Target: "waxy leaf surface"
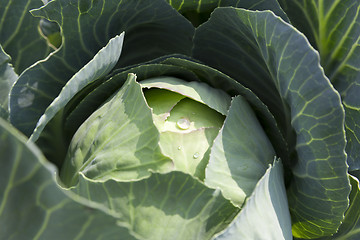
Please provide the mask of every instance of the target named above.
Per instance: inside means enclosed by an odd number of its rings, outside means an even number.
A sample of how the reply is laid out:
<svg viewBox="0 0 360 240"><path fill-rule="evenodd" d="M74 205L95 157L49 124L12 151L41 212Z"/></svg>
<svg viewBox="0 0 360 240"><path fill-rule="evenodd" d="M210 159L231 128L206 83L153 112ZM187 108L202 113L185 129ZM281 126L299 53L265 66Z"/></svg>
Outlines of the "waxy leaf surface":
<svg viewBox="0 0 360 240"><path fill-rule="evenodd" d="M40 18L34 18L31 14L29 10L43 6L42 0L10 0L8 1L4 0L0 2L0 43L7 54L11 55L11 63L14 67L15 72L20 75L24 70L36 62L46 57L52 50L46 41L41 35L39 31Z"/></svg>
<svg viewBox="0 0 360 240"><path fill-rule="evenodd" d="M243 97L237 95L233 100L226 119L220 133L215 140L210 155L209 163L206 168L205 183L209 186L214 188L219 187L225 196L238 206L241 207L245 200L253 191L255 186L259 180L264 174L269 164L273 162L275 155L274 149L264 132L251 109Z"/></svg>
<svg viewBox="0 0 360 240"><path fill-rule="evenodd" d="M289 206L292 215L293 233L295 237L319 237L334 234L337 230L343 218L344 213L348 206L348 195L350 191L345 152L344 113L339 96L326 77L321 67L318 54L309 44L306 38L294 28L270 12L256 12L232 8L215 9L209 21L198 28L195 37L194 57L198 58L207 64L226 73L244 85L249 87L269 108L276 118L285 138L289 144L291 154L288 160L284 160L284 165L291 168L293 176L288 191Z"/></svg>
<svg viewBox="0 0 360 240"><path fill-rule="evenodd" d="M62 46L47 59L38 63L25 71L19 79L12 90L10 102L11 108L11 123L29 137L34 129L37 122L48 106L59 93L68 80L80 69L91 60L100 49L107 44L110 39L125 31L126 37L121 58L118 63L118 67L134 64L149 60L166 54L175 53L189 54L192 46L193 26L170 6L162 0L149 0L145 1L133 0L120 1L112 0L85 0L81 1L65 0L53 0L43 7L32 11L33 15L56 22L60 25L63 37Z"/></svg>
<svg viewBox="0 0 360 240"><path fill-rule="evenodd" d="M115 179L119 181L127 181L139 179L150 176L150 170L157 172L165 172L173 169L173 163L168 157L162 154L159 145L159 132L153 122L151 111L147 104L143 94L141 86L135 81L136 77L134 74L130 74L127 81L121 89L107 102L90 116L79 128L72 140L61 174L62 179L67 186L72 186L76 184L80 173L90 178L104 181L108 179Z"/></svg>
<svg viewBox="0 0 360 240"><path fill-rule="evenodd" d="M130 235L126 228L118 226L115 217L104 212L105 209L75 195L65 193L65 190L61 189L55 179L57 170L54 166L47 161L35 145L31 142L27 142L27 139L9 124L0 118L0 225L1 223L0 239L52 239L56 240L71 239L118 239L120 235L123 239L137 239Z"/></svg>
<svg viewBox="0 0 360 240"><path fill-rule="evenodd" d="M291 221L290 214L288 210L288 206L282 166L281 162L275 159L274 165L269 167L264 175L257 184L254 191L246 202L246 204L238 215L228 228L216 237L213 239L218 240L255 239L264 239L264 235L267 240L289 240L293 239L291 229Z"/></svg>
<svg viewBox="0 0 360 240"><path fill-rule="evenodd" d="M279 0L286 11L295 27L305 34L311 43L320 53L321 64L330 80L341 95L346 114L345 125L347 142L346 151L348 155L347 161L350 170L360 170L360 96L358 93L360 90L360 0L345 0L339 1L335 0L321 1L310 0L298 1Z"/></svg>
<svg viewBox="0 0 360 240"><path fill-rule="evenodd" d="M79 183L73 190L78 194L94 202L102 205L114 214L119 216L118 223L129 228L133 235L137 236L141 239L172 239L176 240L189 239L210 239L214 234L223 230L232 220L238 211L238 209L222 196L220 190L210 189L196 179L189 175L181 172L174 171L166 174L154 173L148 178L137 181L127 182L119 182L112 180L104 182L93 181L81 175L79 178Z"/></svg>

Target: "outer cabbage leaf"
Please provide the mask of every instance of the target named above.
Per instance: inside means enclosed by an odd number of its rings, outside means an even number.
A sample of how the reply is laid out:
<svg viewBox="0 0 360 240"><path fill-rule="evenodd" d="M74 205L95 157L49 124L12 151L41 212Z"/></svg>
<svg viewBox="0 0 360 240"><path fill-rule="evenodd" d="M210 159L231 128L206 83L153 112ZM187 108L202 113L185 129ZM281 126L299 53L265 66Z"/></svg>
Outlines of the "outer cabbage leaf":
<svg viewBox="0 0 360 240"><path fill-rule="evenodd" d="M227 229L216 237L215 240L228 240L237 239L250 240L257 239L278 240L282 239L287 240L292 239L291 224L290 214L288 210L288 205L284 181L282 165L280 161L275 161L273 166L269 167L264 175L257 184L254 191L249 198L239 214Z"/></svg>
<svg viewBox="0 0 360 240"><path fill-rule="evenodd" d="M349 170L356 170L360 168L360 99L358 94L360 87L360 1L356 0L348 0L338 1L334 0L328 1L316 1L312 0L294 1L280 0L281 3L288 14L292 22L299 30L305 34L315 48L317 48L320 54L321 63L324 68L326 74L330 79L336 89L340 92L345 109L346 115L345 122L347 142L346 151L348 155Z"/></svg>
<svg viewBox="0 0 360 240"><path fill-rule="evenodd" d="M0 221L2 227L0 233L0 239L57 239L61 240L66 239L119 239L119 236L124 239L137 239L130 235L126 228L118 226L116 222L116 216L112 216L109 212L105 213L106 209L69 193L65 193L57 184L55 178L57 170L44 157L35 145L31 142L26 142L27 139L14 128L2 119L0 119Z"/></svg>
<svg viewBox="0 0 360 240"><path fill-rule="evenodd" d="M9 64L10 60L10 58L4 51L1 45L0 46L0 118L2 118L7 119L9 114L8 99L9 101L9 93L12 86L17 79L18 77L11 65Z"/></svg>
<svg viewBox="0 0 360 240"><path fill-rule="evenodd" d="M79 178L79 183L73 190L77 194L102 205L115 215L119 215L118 223L130 229L131 233L141 239L172 239L176 240L189 239L209 239L218 232L223 230L232 220L239 210L222 196L220 190L209 189L201 182L189 175L181 172L174 171L166 174L154 173L148 178L139 181L123 182L118 182L113 180L109 180L105 182L91 180L81 174Z"/></svg>
<svg viewBox="0 0 360 240"><path fill-rule="evenodd" d="M38 28L40 20L33 17L29 11L34 8L42 7L43 3L39 0L28 0L6 1L5 0L0 2L0 43L5 51L11 56L13 66L16 73L19 74L31 65L47 56L51 51L51 50L46 41L41 35Z"/></svg>
<svg viewBox="0 0 360 240"><path fill-rule="evenodd" d="M96 54L92 60L81 69L69 80L60 93L49 106L39 120L35 129L30 138L31 141L37 141L37 143L45 155L51 162L55 163L60 167L66 154L67 145L66 132L63 128L63 109L70 100L79 92L88 85L91 84L98 79L103 77L110 72L119 59L123 42L124 34L119 35L110 40L108 44Z"/></svg>
<svg viewBox="0 0 360 240"><path fill-rule="evenodd" d="M208 186L221 189L225 197L229 199L238 206L241 207L245 200L253 191L258 181L264 174L269 164L271 164L275 156L275 152L270 142L249 105L243 97L237 95L233 100L226 119L222 128L219 134L215 139L211 150L209 162L206 168L205 182Z"/></svg>
<svg viewBox="0 0 360 240"><path fill-rule="evenodd" d="M29 136L32 132L38 120L48 106L59 93L68 80L80 69L93 58L96 53L113 37L125 31L127 36L125 41L121 59L117 66L125 66L149 60L170 53L176 53L189 54L192 46L193 26L170 6L162 0L149 0L145 1L135 0L126 0L122 1L112 0L85 0L81 1L65 0L52 0L43 7L32 11L35 16L43 17L60 25L62 32L62 46L47 59L33 66L23 73L12 89L10 102L11 112L11 121L16 127Z"/></svg>
<svg viewBox="0 0 360 240"><path fill-rule="evenodd" d="M206 21L209 17L211 13L215 8L220 7L225 7L229 6L247 9L252 10L270 10L283 19L283 20L288 21L288 19L286 15L279 5L278 1L274 0L269 0L265 1L261 0L241 0L243 1L235 0L167 0L167 2L191 21L196 26Z"/></svg>
<svg viewBox="0 0 360 240"><path fill-rule="evenodd" d="M345 214L345 218L342 224L339 229L339 231L330 239L339 240L356 240L360 238L360 197L359 180L355 177L351 175L349 175L350 181L352 188L349 198L350 198L350 205L348 209Z"/></svg>
<svg viewBox="0 0 360 240"><path fill-rule="evenodd" d="M344 213L348 206L348 196L350 189L348 177L345 151L344 113L339 96L328 80L319 64L319 56L309 44L303 35L269 11L257 12L231 8L215 9L209 21L198 28L195 37L194 57L226 73L252 90L269 108L277 120L292 151L290 163L285 161L285 165L291 168L293 177L288 190L289 204L291 212L293 228L294 237L313 238L330 235L336 232L343 218Z"/></svg>

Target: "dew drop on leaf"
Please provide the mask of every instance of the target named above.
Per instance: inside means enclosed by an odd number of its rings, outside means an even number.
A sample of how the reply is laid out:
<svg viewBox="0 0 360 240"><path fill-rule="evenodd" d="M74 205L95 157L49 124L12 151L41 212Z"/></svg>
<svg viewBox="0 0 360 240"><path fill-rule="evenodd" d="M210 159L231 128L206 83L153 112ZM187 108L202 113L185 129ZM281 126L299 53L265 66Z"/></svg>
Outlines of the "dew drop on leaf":
<svg viewBox="0 0 360 240"><path fill-rule="evenodd" d="M180 146L179 145L177 149L180 150L183 148Z"/></svg>
<svg viewBox="0 0 360 240"><path fill-rule="evenodd" d="M181 130L185 130L189 129L190 125L190 121L188 119L184 118L180 118L177 122L176 124L178 128L183 129Z"/></svg>
<svg viewBox="0 0 360 240"><path fill-rule="evenodd" d="M193 156L194 159L197 159L199 157L199 153L197 151Z"/></svg>

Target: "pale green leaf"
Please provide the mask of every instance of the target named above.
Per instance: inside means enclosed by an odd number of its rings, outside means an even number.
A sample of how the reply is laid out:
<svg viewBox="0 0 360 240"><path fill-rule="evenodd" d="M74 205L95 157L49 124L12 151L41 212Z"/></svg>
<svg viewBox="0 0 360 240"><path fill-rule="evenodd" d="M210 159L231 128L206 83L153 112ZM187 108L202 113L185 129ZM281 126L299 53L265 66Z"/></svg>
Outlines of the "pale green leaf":
<svg viewBox="0 0 360 240"><path fill-rule="evenodd" d="M206 169L205 183L209 186L214 188L219 187L222 191L224 196L240 207L241 207L245 200L253 191L258 181L264 174L269 164L271 164L275 156L275 153L273 148L252 110L244 98L240 96L236 96L233 101L223 127L215 140L211 151L209 163Z"/></svg>
<svg viewBox="0 0 360 240"><path fill-rule="evenodd" d="M220 89L213 88L206 84L196 81L188 82L184 82L184 80L172 77L160 77L158 78L154 78L148 79L141 81L141 85L145 88L155 88L166 89L180 94L188 97L194 100L204 104L224 115L226 115L230 105L231 98L227 93Z"/></svg>
<svg viewBox="0 0 360 240"><path fill-rule="evenodd" d="M219 128L212 127L210 128L199 128L199 129L184 133L174 132L170 131L162 132L160 136L160 146L163 153L168 156L173 160L176 170L182 171L198 178L202 180L205 176L205 168L208 163L209 159L210 148L212 147L213 142L215 138L219 132Z"/></svg>
<svg viewBox="0 0 360 240"><path fill-rule="evenodd" d="M78 180L79 173L83 174L89 178L104 181L108 179L114 179L125 181L140 179L151 175L150 170L163 172L171 170L173 165L172 161L161 153L159 146L159 132L153 122L151 111L147 104L142 92L141 86L135 82L136 77L134 74L130 74L127 81L120 90L97 110L81 125L71 141L67 157L61 172L61 177L64 183L69 186L75 185Z"/></svg>
<svg viewBox="0 0 360 240"><path fill-rule="evenodd" d="M50 239L55 240L76 239L80 240L93 239L114 240L119 239L119 236L124 239L137 239L130 235L127 229L118 225L115 217L106 213L107 209L69 193L65 193L57 184L55 179L57 171L55 167L46 160L36 146L31 142L27 142L27 139L9 124L0 118L0 222L1 228L0 235L0 239L37 239L46 240Z"/></svg>
<svg viewBox="0 0 360 240"><path fill-rule="evenodd" d="M152 110L153 120L155 125L160 133L160 147L163 153L171 158L174 162L175 169L181 171L188 173L201 179L204 179L205 167L208 162L210 148L222 125L225 117L210 107L223 107L225 115L231 97L221 90L212 88L205 83L193 82L188 82L175 78L165 77L155 79L148 79L141 82L147 103ZM210 102L208 95L213 97Z"/></svg>
<svg viewBox="0 0 360 240"><path fill-rule="evenodd" d="M247 240L261 239L272 240L289 240L293 239L291 229L291 221L284 182L282 165L280 161L275 161L273 166L269 167L264 175L257 184L254 191L239 214L231 224L225 231L215 238L217 240L234 240L238 239Z"/></svg>
<svg viewBox="0 0 360 240"><path fill-rule="evenodd" d="M143 90L147 103L152 110L153 119L154 123L160 132L163 129L167 119L170 115L171 110L183 99L187 97L186 96L170 91L163 89L153 88L150 90L143 89ZM176 122L175 125L176 128Z"/></svg>
<svg viewBox="0 0 360 240"><path fill-rule="evenodd" d="M180 172L173 171L165 174L154 173L148 178L137 181L127 182L119 182L112 180L104 182L93 181L81 174L79 178L79 183L73 190L78 194L96 203L100 203L111 212L118 216L118 223L129 228L132 233L142 239L154 240L163 239L179 240L190 239L200 239L205 240L210 239L216 233L224 229L232 220L238 211L228 200L224 199L219 190L209 189L204 184L187 174Z"/></svg>

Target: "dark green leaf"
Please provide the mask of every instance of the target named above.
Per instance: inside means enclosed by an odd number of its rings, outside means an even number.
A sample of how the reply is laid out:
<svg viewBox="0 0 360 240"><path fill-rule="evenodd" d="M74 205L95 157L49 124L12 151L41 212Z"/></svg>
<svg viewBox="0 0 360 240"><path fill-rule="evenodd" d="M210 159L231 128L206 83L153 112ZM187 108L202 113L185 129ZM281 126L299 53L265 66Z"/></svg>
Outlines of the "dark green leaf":
<svg viewBox="0 0 360 240"><path fill-rule="evenodd" d="M303 1L279 0L288 14L292 22L298 29L304 33L315 48L317 48L320 54L321 63L324 68L326 74L330 79L336 89L340 92L345 109L346 115L346 128L347 144L346 151L348 155L349 170L355 170L360 169L360 102L359 96L360 74L360 0L344 0L340 1L332 0L325 1L305 0Z"/></svg>
<svg viewBox="0 0 360 240"><path fill-rule="evenodd" d="M113 68L117 62L120 56L124 38L124 34L119 35L110 40L108 44L96 54L92 60L81 69L69 80L60 93L54 100L46 110L40 119L30 139L35 142L39 137L44 128L53 117L79 92L85 87L90 84L94 81L107 75Z"/></svg>
<svg viewBox="0 0 360 240"><path fill-rule="evenodd" d="M109 73L117 62L120 56L124 35L122 34L111 39L109 43L95 55L93 59L81 69L69 80L60 93L49 106L39 120L30 140L36 142L37 144L48 159L59 167L61 167L66 154L69 142L66 136L66 131L64 131L63 122L64 116L63 109L68 102L85 87L93 82Z"/></svg>
<svg viewBox="0 0 360 240"><path fill-rule="evenodd" d="M176 53L189 54L192 46L193 26L165 2L161 0L126 0L122 1L112 0L85 0L81 1L63 0L49 1L46 6L32 11L35 16L44 17L59 24L62 30L63 40L61 48L47 59L33 66L23 73L13 88L10 101L11 113L11 121L16 127L29 136L32 132L38 120L48 106L59 93L68 80L80 69L93 58L96 53L113 37L124 31L126 35L121 58L117 66L125 66L149 60L170 53Z"/></svg>
<svg viewBox="0 0 360 240"><path fill-rule="evenodd" d="M345 214L345 218L342 224L339 229L338 233L335 234L333 238L335 240L358 240L360 237L360 197L359 180L355 177L349 175L350 181L352 188L349 198L350 198L350 205L348 209Z"/></svg>
<svg viewBox="0 0 360 240"><path fill-rule="evenodd" d="M279 2L288 15L293 25L303 33L304 33L311 43L319 52L321 56L321 62L328 76L331 76L338 71L339 64L341 65L348 58L353 55L358 41L360 32L359 28L360 18L359 14L360 2L359 0L341 0L343 1L331 0L324 1L308 0L295 1L289 0L279 0Z"/></svg>
<svg viewBox="0 0 360 240"><path fill-rule="evenodd" d="M39 0L22 0L10 1L2 0L0 3L0 43L5 51L11 56L12 62L11 62L17 74L21 74L27 67L44 58L50 53L51 49L47 44L46 40L42 37L38 29L39 25L39 19L32 16L29 11L34 8L42 7L43 3Z"/></svg>
<svg viewBox="0 0 360 240"><path fill-rule="evenodd" d="M267 1L261 0L221 0L220 3L220 7L232 7L243 8L249 10L261 10L259 11L265 10L269 10L273 12L276 15L280 17L285 21L288 22L288 18L285 13L280 6L277 0L265 0Z"/></svg>
<svg viewBox="0 0 360 240"><path fill-rule="evenodd" d="M198 28L195 37L194 57L226 73L255 92L275 116L293 152L290 165L294 177L288 190L289 204L291 212L294 236L310 238L330 235L336 232L343 218L344 213L348 206L349 182L347 175L346 155L345 154L344 113L339 96L330 84L320 67L318 54L309 45L307 39L292 27L270 12L255 12L231 8L216 9L209 21Z"/></svg>
<svg viewBox="0 0 360 240"><path fill-rule="evenodd" d="M241 0L243 1L235 0L165 0L172 6L186 17L196 26L197 26L204 22L209 18L211 13L215 8L220 7L225 7L229 6L251 10L270 10L282 18L286 21L289 21L286 15L281 8L279 4L276 0L269 0L265 1L261 0Z"/></svg>
<svg viewBox="0 0 360 240"><path fill-rule="evenodd" d="M70 192L66 194L57 184L55 179L57 171L52 164L48 163L35 145L31 142L26 142L25 137L9 124L0 118L0 222L1 228L0 235L0 239L41 239L45 240L50 239L56 240L75 239L120 239L136 239L129 234L127 229L117 225L115 217L104 213L105 209L75 195Z"/></svg>

